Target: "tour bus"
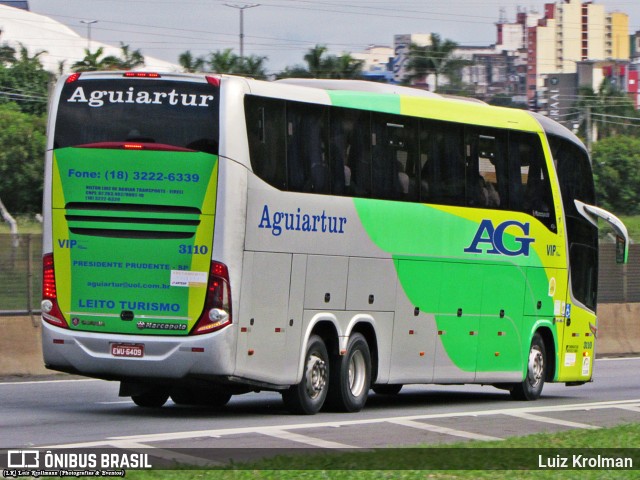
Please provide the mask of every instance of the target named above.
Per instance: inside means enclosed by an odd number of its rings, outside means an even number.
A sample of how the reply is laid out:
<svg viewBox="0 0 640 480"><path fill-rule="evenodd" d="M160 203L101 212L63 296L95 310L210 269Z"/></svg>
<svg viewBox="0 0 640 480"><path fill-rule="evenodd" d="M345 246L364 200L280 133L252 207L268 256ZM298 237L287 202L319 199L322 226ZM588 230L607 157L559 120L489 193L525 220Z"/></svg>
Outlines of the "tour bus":
<svg viewBox="0 0 640 480"><path fill-rule="evenodd" d="M363 409L370 391L393 396L406 384L485 384L508 390L515 399L538 399L546 381L578 386L592 380L597 326L598 217L608 221L618 235L619 261L627 261L628 241L625 227L617 218L596 206L589 154L574 134L549 119L527 111L495 107L470 99L449 98L417 89L359 81L293 80L269 82L233 76L134 72L94 72L66 75L57 83L50 107L45 175L42 328L44 362L49 369L120 382L120 393L144 408L166 404L224 406L232 396L253 391L278 391L291 412L314 415L322 408L352 412Z"/></svg>

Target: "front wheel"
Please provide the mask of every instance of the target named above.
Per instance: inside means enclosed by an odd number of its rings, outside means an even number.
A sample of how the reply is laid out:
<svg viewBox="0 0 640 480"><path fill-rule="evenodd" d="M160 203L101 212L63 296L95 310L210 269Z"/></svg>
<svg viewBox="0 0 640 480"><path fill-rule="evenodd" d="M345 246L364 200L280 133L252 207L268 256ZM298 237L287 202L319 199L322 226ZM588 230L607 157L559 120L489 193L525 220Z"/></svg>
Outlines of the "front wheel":
<svg viewBox="0 0 640 480"><path fill-rule="evenodd" d="M528 357L527 374L523 382L514 385L510 392L513 399L520 400L535 400L540 397L544 384L547 372L546 351L544 343L540 334L536 333L533 337Z"/></svg>
<svg viewBox="0 0 640 480"><path fill-rule="evenodd" d="M357 412L363 408L367 400L371 382L371 356L368 344L364 336L358 332L350 337L345 355L338 358L332 371L329 393L331 406L337 410L345 412Z"/></svg>
<svg viewBox="0 0 640 480"><path fill-rule="evenodd" d="M326 399L328 391L329 367L329 358L324 341L318 335L312 335L309 340L305 357L305 362L302 380L299 384L292 386L282 394L285 405L292 413L311 415L316 414L322 407Z"/></svg>

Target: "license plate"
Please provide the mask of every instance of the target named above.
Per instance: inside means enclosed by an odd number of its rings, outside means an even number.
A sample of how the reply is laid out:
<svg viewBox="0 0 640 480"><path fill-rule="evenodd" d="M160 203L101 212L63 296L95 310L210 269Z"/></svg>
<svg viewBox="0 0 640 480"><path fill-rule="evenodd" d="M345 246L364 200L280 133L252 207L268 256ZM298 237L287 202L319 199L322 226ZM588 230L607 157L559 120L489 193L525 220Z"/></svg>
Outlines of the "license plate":
<svg viewBox="0 0 640 480"><path fill-rule="evenodd" d="M140 344L111 344L111 352L112 356L121 357L129 357L140 358L144 356L144 345Z"/></svg>

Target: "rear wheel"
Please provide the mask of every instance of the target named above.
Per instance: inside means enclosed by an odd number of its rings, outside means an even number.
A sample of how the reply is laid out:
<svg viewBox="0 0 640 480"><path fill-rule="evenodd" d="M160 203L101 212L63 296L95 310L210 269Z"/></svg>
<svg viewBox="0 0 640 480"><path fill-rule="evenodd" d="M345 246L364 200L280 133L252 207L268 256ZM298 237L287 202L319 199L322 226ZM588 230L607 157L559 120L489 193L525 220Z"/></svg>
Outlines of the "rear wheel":
<svg viewBox="0 0 640 480"><path fill-rule="evenodd" d="M544 343L540 334L536 333L533 337L529 352L527 368L527 374L523 382L514 385L511 391L512 398L519 400L535 400L540 397L544 384L547 372L546 351Z"/></svg>
<svg viewBox="0 0 640 480"><path fill-rule="evenodd" d="M134 395L131 397L135 404L141 407L148 408L159 408L163 406L169 398L168 394L160 392L145 392L145 393Z"/></svg>
<svg viewBox="0 0 640 480"><path fill-rule="evenodd" d="M329 393L331 406L339 411L350 412L360 411L364 406L367 400L371 382L371 358L369 346L364 336L358 332L350 337L345 355L339 357L332 372Z"/></svg>
<svg viewBox="0 0 640 480"><path fill-rule="evenodd" d="M302 380L299 384L292 386L282 394L285 405L292 413L311 415L316 414L322 407L326 399L328 390L329 368L329 358L324 341L318 335L312 335L309 340L305 357L305 362Z"/></svg>

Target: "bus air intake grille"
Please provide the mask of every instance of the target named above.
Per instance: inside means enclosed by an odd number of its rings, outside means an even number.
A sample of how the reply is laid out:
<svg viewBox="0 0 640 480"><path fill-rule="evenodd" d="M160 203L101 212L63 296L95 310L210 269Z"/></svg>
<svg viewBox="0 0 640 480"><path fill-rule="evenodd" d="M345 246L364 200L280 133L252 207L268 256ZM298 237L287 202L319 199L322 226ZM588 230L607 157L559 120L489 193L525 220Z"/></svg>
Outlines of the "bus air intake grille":
<svg viewBox="0 0 640 480"><path fill-rule="evenodd" d="M65 216L71 232L75 234L117 238L148 239L183 239L193 237L200 222L201 211L197 208L174 206L121 204L80 203L76 202L67 204Z"/></svg>

